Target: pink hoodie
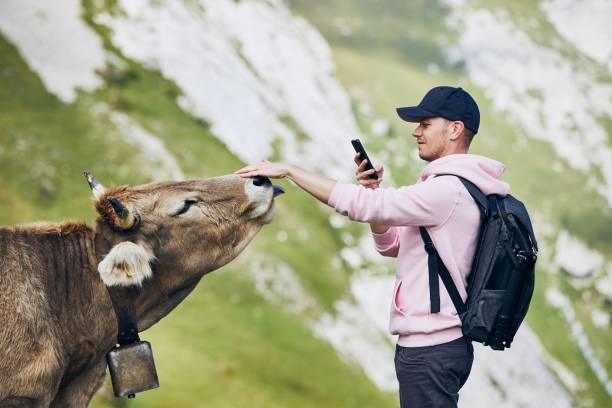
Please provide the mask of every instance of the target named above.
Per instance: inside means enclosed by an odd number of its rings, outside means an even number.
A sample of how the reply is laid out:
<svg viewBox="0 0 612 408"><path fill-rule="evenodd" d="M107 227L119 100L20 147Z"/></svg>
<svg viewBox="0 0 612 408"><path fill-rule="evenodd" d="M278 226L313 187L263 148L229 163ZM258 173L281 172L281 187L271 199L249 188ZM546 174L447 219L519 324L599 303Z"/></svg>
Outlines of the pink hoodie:
<svg viewBox="0 0 612 408"><path fill-rule="evenodd" d="M428 257L417 226L426 227L441 258L448 269L463 299L467 297L466 289L467 275L470 271L480 224L478 207L458 178L453 176L433 176L448 173L462 176L478 186L485 195L494 194L506 195L509 191L508 184L498 179L505 169L504 165L494 160L481 156L469 154L453 154L430 162L424 169L416 184L397 188L368 189L352 184L338 182L332 190L328 204L353 220L392 226L384 234L373 234L377 251L385 256L396 257L396 280L392 300L390 330L391 334L399 334L398 344L407 347L427 346L449 342L461 336L461 322L443 283L439 281L440 295L440 313L430 314L428 270Z"/></svg>

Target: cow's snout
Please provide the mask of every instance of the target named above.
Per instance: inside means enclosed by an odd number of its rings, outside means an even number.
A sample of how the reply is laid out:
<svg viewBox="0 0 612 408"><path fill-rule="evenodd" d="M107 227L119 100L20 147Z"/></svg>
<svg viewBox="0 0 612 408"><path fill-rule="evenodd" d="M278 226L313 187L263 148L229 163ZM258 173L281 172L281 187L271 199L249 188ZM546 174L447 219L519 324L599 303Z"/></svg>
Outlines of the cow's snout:
<svg viewBox="0 0 612 408"><path fill-rule="evenodd" d="M271 181L268 177L262 176L256 176L251 180L253 180L253 184L256 186L265 186L272 185Z"/></svg>
<svg viewBox="0 0 612 408"><path fill-rule="evenodd" d="M248 180L245 187L248 196L252 205L252 209L249 214L249 218L258 218L266 215L261 219L265 219L265 223L271 221L272 217L272 210L274 198L281 193L281 188L273 184L269 178L264 176L254 176Z"/></svg>
<svg viewBox="0 0 612 408"><path fill-rule="evenodd" d="M272 187L273 191L273 196L275 197L285 192L283 188L277 185L273 185L271 181L268 177L262 176L254 176L256 177L252 177L252 183L254 186L267 188L268 187Z"/></svg>

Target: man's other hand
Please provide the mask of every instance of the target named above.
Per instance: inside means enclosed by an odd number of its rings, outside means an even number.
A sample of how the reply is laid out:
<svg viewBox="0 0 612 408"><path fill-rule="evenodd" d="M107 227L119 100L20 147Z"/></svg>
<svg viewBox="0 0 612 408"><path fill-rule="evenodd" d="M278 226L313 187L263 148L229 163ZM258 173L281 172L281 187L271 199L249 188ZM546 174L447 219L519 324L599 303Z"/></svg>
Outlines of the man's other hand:
<svg viewBox="0 0 612 408"><path fill-rule="evenodd" d="M358 166L356 173L356 178L359 183L366 188L377 189L382 181L383 177L384 169L382 165L375 166L374 169L365 170L366 163L367 165L367 160L360 160L360 154L356 153L354 157L354 161ZM378 175L378 179L370 179L368 176L374 173L375 170Z"/></svg>

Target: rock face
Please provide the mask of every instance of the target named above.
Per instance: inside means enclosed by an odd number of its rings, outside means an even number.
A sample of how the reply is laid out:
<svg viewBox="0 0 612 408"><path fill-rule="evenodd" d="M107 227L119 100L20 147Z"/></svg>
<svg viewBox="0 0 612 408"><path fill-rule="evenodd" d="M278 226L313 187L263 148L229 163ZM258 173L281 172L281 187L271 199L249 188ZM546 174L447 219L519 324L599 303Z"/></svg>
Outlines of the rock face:
<svg viewBox="0 0 612 408"><path fill-rule="evenodd" d="M292 15L281 1L236 1L230 0L162 1L151 7L148 1L119 0L117 13L100 14L95 21L111 28L113 43L128 57L160 72L179 86L183 94L179 99L180 105L190 113L211 123L213 132L243 161L252 162L271 156L274 152L273 143L279 143L281 157L341 178L353 163L345 158L352 156L349 140L360 136L351 111L350 100L336 79L329 46L317 31L303 19Z"/></svg>
<svg viewBox="0 0 612 408"><path fill-rule="evenodd" d="M584 278L592 276L601 270L604 263L604 259L602 255L596 251L589 249L586 245L576 238L572 236L566 231L561 231L558 237L556 245L554 264L556 268L570 276L576 278Z"/></svg>
<svg viewBox="0 0 612 408"><path fill-rule="evenodd" d="M78 89L90 91L103 84L101 80L94 71L105 66L105 53L101 40L92 28L81 19L82 9L79 0L60 0L52 2L42 2L34 0L8 0L0 2L0 32L16 46L33 71L39 75L48 90L56 95L63 101L69 103L76 99Z"/></svg>
<svg viewBox="0 0 612 408"><path fill-rule="evenodd" d="M522 127L528 135L548 141L555 150L572 168L584 171L597 168L601 173L601 179L589 178L588 183L596 189L612 204L612 150L608 143L607 131L599 118L612 116L612 87L609 81L595 70L567 56L559 46L546 47L533 40L527 31L520 29L507 14L473 6L471 2L460 0L447 0L451 10L449 25L459 36L456 46L449 50L450 59L465 63L470 80L480 87L499 110L505 112L511 120ZM595 31L599 33L589 44L597 55L601 54L603 63L608 63L603 55L609 55L610 42L601 38L609 27L605 13L599 15L583 2L575 3L572 8L582 10L578 15L562 10L559 3L568 3L560 0L546 2L543 8L554 17L553 21L563 34L574 39ZM588 1L600 4L599 8L608 9L602 2ZM562 22L571 17L571 24ZM589 132L577 132L576 129L585 129ZM530 25L537 28L537 21Z"/></svg>

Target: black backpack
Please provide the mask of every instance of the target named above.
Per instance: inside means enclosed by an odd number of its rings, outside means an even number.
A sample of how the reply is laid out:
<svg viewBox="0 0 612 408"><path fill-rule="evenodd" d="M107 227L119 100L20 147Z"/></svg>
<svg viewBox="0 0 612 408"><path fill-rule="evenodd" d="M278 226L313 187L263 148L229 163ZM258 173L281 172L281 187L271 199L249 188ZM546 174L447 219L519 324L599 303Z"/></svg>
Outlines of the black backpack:
<svg viewBox="0 0 612 408"><path fill-rule="evenodd" d="M447 269L438 254L425 227L419 227L428 256L430 300L432 313L439 313L440 307L438 277L439 275L450 296L461 320L463 334L467 339L483 343L495 350L503 350L510 347L516 333L527 312L534 288L535 280L534 272L538 249L536 240L528 213L524 205L512 196L485 195L470 181L459 176L453 175L459 178L479 206L482 224L471 270L467 280L467 301L464 303Z"/></svg>

